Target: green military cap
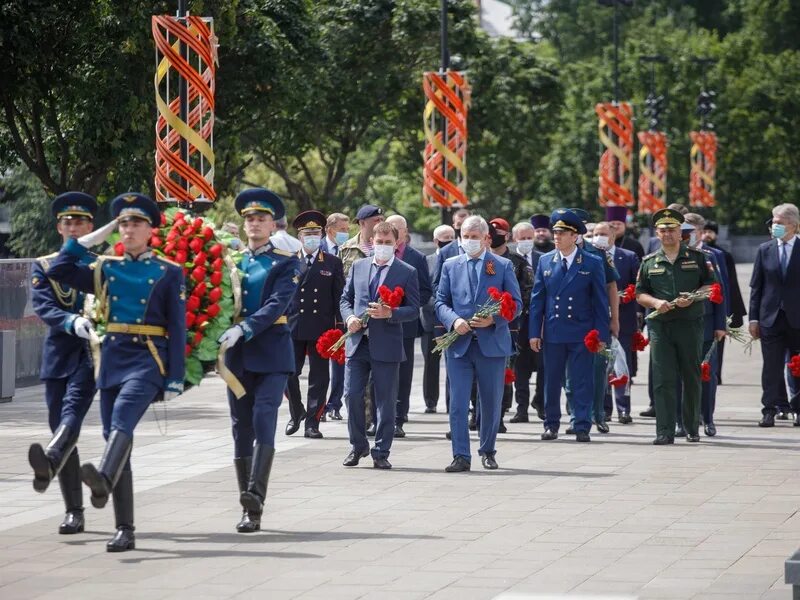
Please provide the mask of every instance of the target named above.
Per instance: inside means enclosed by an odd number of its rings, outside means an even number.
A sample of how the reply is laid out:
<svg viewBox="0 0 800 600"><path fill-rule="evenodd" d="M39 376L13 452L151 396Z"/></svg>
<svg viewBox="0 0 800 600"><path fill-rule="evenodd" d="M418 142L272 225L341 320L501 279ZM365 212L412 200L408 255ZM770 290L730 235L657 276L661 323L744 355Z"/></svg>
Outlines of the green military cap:
<svg viewBox="0 0 800 600"><path fill-rule="evenodd" d="M653 214L652 221L653 225L657 228L672 228L680 226L684 221L684 216L679 212L672 209L666 208L658 211Z"/></svg>

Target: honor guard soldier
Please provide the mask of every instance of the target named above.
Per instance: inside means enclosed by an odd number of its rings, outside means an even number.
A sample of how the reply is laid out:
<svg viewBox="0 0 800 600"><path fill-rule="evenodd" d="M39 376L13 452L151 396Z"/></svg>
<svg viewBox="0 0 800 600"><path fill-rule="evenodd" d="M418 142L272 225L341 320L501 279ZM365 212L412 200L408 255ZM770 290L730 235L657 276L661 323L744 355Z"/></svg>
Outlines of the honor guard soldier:
<svg viewBox="0 0 800 600"><path fill-rule="evenodd" d="M58 477L66 509L65 517L59 528L60 534L72 534L84 531L84 514L78 451L76 445L83 420L91 404L95 391L91 353L88 345L90 322L82 314L86 295L76 289L47 278L45 274L56 254L37 258L33 266L32 279L32 301L35 312L48 327L44 343L40 376L44 382L49 424L53 436L45 449L38 442L31 445L29 451L29 461L34 471L33 488L39 492L44 492L53 478ZM52 211L56 219L56 227L64 242L91 232L98 203L92 196L79 192L67 192L56 197L52 204ZM88 262L94 258L87 256Z"/></svg>
<svg viewBox="0 0 800 600"><path fill-rule="evenodd" d="M260 522L275 451L275 436L279 409L288 378L296 370L295 359L287 315L301 277L301 261L292 253L274 248L269 238L275 227L275 221L285 215L284 203L274 192L261 188L242 191L235 200L236 211L244 218L244 228L248 243L238 268L244 273L242 281L242 307L234 325L223 333L219 341L227 350L224 363L242 385L244 394L238 399L233 390L228 390L234 445L234 462L243 510L242 518L236 527L238 532L247 533L260 530Z"/></svg>
<svg viewBox="0 0 800 600"><path fill-rule="evenodd" d="M683 420L688 442L699 442L699 416L701 393L701 367L704 326L704 301L694 302L680 294L693 292L702 286L714 283L715 279L703 253L682 243L680 228L685 218L680 212L668 208L657 211L653 216L653 223L661 243L660 249L644 258L638 274L636 290L637 302L644 307L652 309L661 314L649 320L653 389L656 414L657 436L653 443L659 445L674 444L677 400L676 372L683 382Z"/></svg>
<svg viewBox="0 0 800 600"><path fill-rule="evenodd" d="M161 215L155 201L139 193L127 193L117 197L111 202L112 222L97 231L76 239L68 240L48 271L48 277L71 285L85 292L94 292L97 300L97 312L107 318L106 334L102 342L97 386L100 391L101 415L106 446L98 467L88 462L81 467L81 478L91 491L91 503L97 508L103 508L113 493L117 533L107 545L108 552L121 552L135 548L133 517L133 486L130 462L134 429L150 404L157 399L169 400L182 393L184 377L185 327L185 296L184 277L181 267L154 254L148 246L152 229L160 224ZM118 225L124 256L99 256L90 266L82 265L89 253L88 248L104 241Z"/></svg>
<svg viewBox="0 0 800 600"><path fill-rule="evenodd" d="M305 437L317 439L323 437L319 430L319 422L325 408L327 391L330 380L329 361L320 355L315 344L322 333L333 328L340 322L339 303L345 284L342 263L340 259L322 250L320 246L326 218L320 211L312 210L301 213L292 221L302 244L301 259L305 267L290 312L290 326L294 348L295 372L288 379L288 394L291 418L286 428L286 435L294 435L305 418ZM299 378L307 355L309 360L307 407L303 410Z"/></svg>

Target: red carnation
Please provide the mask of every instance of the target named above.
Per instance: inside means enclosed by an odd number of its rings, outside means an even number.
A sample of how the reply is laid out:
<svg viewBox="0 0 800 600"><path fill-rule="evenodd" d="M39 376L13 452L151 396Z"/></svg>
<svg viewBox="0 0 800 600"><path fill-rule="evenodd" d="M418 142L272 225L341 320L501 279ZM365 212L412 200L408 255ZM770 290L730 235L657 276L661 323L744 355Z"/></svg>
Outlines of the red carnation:
<svg viewBox="0 0 800 600"><path fill-rule="evenodd" d="M616 376L610 373L608 380L609 384L614 387L622 387L628 384L629 379L627 375Z"/></svg>
<svg viewBox="0 0 800 600"><path fill-rule="evenodd" d="M202 231L203 238L204 238L206 242L211 240L214 236L214 234L213 230L209 227L205 227Z"/></svg>
<svg viewBox="0 0 800 600"><path fill-rule="evenodd" d="M793 377L800 377L800 355L793 355L787 365Z"/></svg>
<svg viewBox="0 0 800 600"><path fill-rule="evenodd" d="M394 309L398 308L402 302L405 293L401 287L397 286L392 290L385 285L381 285L378 290L378 293L382 303L391 308Z"/></svg>
<svg viewBox="0 0 800 600"><path fill-rule="evenodd" d="M724 298L723 297L721 285L717 283L711 285L708 299L713 303L717 304L721 304Z"/></svg>
<svg viewBox="0 0 800 600"><path fill-rule="evenodd" d="M166 226L167 224L167 219L166 215L162 213L160 217L160 220L161 226Z"/></svg>
<svg viewBox="0 0 800 600"><path fill-rule="evenodd" d="M159 248L161 247L163 243L160 237L159 237L155 235L151 237L150 242L150 246L154 248Z"/></svg>
<svg viewBox="0 0 800 600"><path fill-rule="evenodd" d="M208 251L209 256L215 259L221 256L224 249L222 245L218 243L216 243L209 248Z"/></svg>
<svg viewBox="0 0 800 600"><path fill-rule="evenodd" d="M222 296L222 289L218 287L215 287L210 290L208 294L209 302L214 303L218 302Z"/></svg>
<svg viewBox="0 0 800 600"><path fill-rule="evenodd" d="M344 347L339 348L335 351L331 353L331 348L343 337L343 332L337 329L329 329L322 334L318 339L316 343L316 349L322 358L335 360L340 364L344 364L345 360L345 351Z"/></svg>
<svg viewBox="0 0 800 600"><path fill-rule="evenodd" d="M200 307L200 298L194 295L190 295L186 300L186 308L187 312L191 312L194 313L198 311Z"/></svg>
<svg viewBox="0 0 800 600"><path fill-rule="evenodd" d="M515 375L514 371L510 368L506 368L504 372L504 385L508 385L514 382L516 378Z"/></svg>
<svg viewBox="0 0 800 600"><path fill-rule="evenodd" d="M705 361L701 365L701 379L703 382L707 382L711 380L711 366L709 362Z"/></svg>
<svg viewBox="0 0 800 600"><path fill-rule="evenodd" d="M216 317L219 313L220 312L220 308L219 304L213 303L215 304L210 304L206 309L206 314L212 319Z"/></svg>
<svg viewBox="0 0 800 600"><path fill-rule="evenodd" d="M211 265L213 270L216 271L221 271L223 266L223 262L224 262L222 258L216 258L212 263Z"/></svg>
<svg viewBox="0 0 800 600"><path fill-rule="evenodd" d="M599 331L596 329L591 329L586 335L584 339L584 343L587 348L590 352L595 353L599 352L601 348L601 341L599 337Z"/></svg>
<svg viewBox="0 0 800 600"><path fill-rule="evenodd" d="M215 271L210 275L209 280L211 284L215 286L219 286L220 285L222 281L223 273L220 271Z"/></svg>
<svg viewBox="0 0 800 600"><path fill-rule="evenodd" d="M178 250L186 251L188 249L189 245L189 244L185 238L180 238L176 240L176 246Z"/></svg>
<svg viewBox="0 0 800 600"><path fill-rule="evenodd" d="M489 287L487 291L488 294L491 299L495 301L500 301L502 296L502 295L498 288L496 287Z"/></svg>
<svg viewBox="0 0 800 600"><path fill-rule="evenodd" d="M207 322L209 318L207 314L199 313L201 314L197 314L195 321L195 327L199 329L200 328Z"/></svg>
<svg viewBox="0 0 800 600"><path fill-rule="evenodd" d="M638 331L633 334L632 348L634 352L642 351L647 347L649 343L649 339L644 337L644 335Z"/></svg>
<svg viewBox="0 0 800 600"><path fill-rule="evenodd" d="M194 260L194 264L200 266L204 266L207 261L207 255L205 252L201 251L195 255Z"/></svg>
<svg viewBox="0 0 800 600"><path fill-rule="evenodd" d="M166 255L170 256L174 256L174 255L176 251L176 246L174 242L168 242L164 247L163 251Z"/></svg>
<svg viewBox="0 0 800 600"><path fill-rule="evenodd" d="M199 298L203 298L206 294L207 290L207 286L205 282L201 282L192 290L192 295Z"/></svg>
<svg viewBox="0 0 800 600"><path fill-rule="evenodd" d="M635 284L629 284L625 289L620 299L623 304L627 304L635 300Z"/></svg>

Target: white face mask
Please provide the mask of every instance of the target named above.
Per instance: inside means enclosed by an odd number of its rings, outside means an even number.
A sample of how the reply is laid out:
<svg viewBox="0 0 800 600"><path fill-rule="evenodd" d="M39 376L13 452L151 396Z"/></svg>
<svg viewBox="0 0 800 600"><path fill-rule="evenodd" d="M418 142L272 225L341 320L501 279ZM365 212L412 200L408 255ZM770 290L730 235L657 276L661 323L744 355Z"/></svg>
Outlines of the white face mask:
<svg viewBox="0 0 800 600"><path fill-rule="evenodd" d="M375 245L373 248L374 256L377 261L384 262L388 262L392 257L394 253L394 245Z"/></svg>
<svg viewBox="0 0 800 600"><path fill-rule="evenodd" d="M693 231L694 232L691 232L689 236L688 245L691 247L695 247L697 244L697 233Z"/></svg>
<svg viewBox="0 0 800 600"><path fill-rule="evenodd" d="M523 255L527 255L532 251L534 243L533 240L522 240L517 242L517 250L519 254Z"/></svg>
<svg viewBox="0 0 800 600"><path fill-rule="evenodd" d="M602 250L605 250L609 248L609 240L608 236L600 235L592 237L592 241L593 245Z"/></svg>
<svg viewBox="0 0 800 600"><path fill-rule="evenodd" d="M318 249L320 245L321 241L321 236L304 236L303 241L303 245L305 249L308 253L312 253Z"/></svg>
<svg viewBox="0 0 800 600"><path fill-rule="evenodd" d="M482 251L483 247L481 240L468 239L464 239L462 242L462 247L468 256L472 257L476 256Z"/></svg>

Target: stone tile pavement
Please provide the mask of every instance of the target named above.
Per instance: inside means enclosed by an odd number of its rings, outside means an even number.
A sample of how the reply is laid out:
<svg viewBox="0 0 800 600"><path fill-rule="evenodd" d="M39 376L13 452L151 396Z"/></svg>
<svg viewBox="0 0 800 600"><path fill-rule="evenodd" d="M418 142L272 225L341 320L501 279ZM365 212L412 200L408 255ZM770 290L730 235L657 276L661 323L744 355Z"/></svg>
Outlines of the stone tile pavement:
<svg viewBox="0 0 800 600"><path fill-rule="evenodd" d="M792 597L783 580L783 561L800 546L800 429L782 421L772 430L758 429L760 355L745 356L737 347L728 347L717 411L718 436L695 445L653 447L654 420L638 418L629 426L613 424L610 435L593 434L592 444L577 444L566 437L548 444L539 440L540 422L512 425L498 441L498 472L475 470L468 474L444 474L450 459L446 414L425 415L420 395L421 361L419 356L407 438L394 442L391 472L379 472L366 465L349 470L340 465L348 450L345 422L323 423L324 441L281 434L289 415L284 405L279 424L279 444L262 532L251 536L236 534L233 527L239 516L227 407L222 382L213 376L172 404L149 412L137 431L133 459L136 495L137 551L108 555L103 546L113 530L113 510L87 508L87 533L63 537L55 533L63 511L56 483L43 496L33 492L26 457L29 443L47 439L41 387L21 389L12 403L0 405L0 599L62 598L226 598L415 599L562 598L779 599ZM102 450L97 405L92 406L80 443L83 460L98 458ZM644 378L638 379L633 393L636 413L648 403Z"/></svg>

